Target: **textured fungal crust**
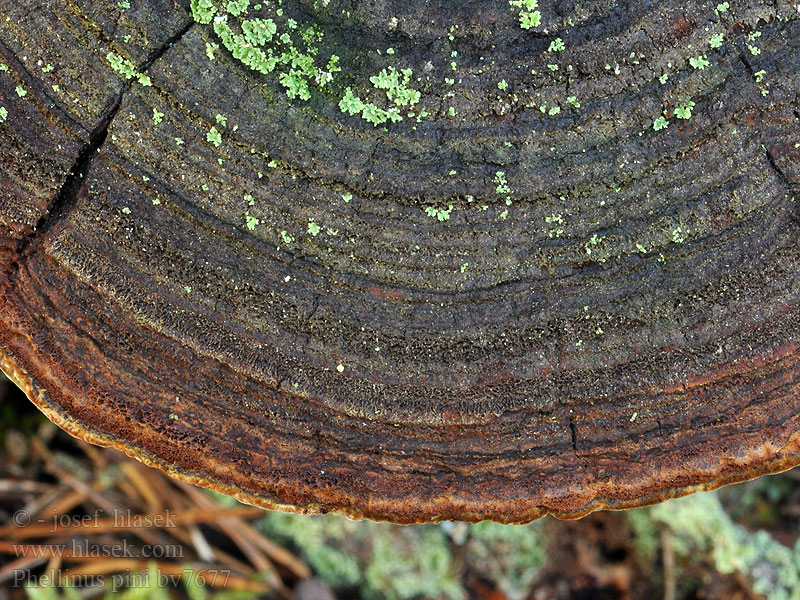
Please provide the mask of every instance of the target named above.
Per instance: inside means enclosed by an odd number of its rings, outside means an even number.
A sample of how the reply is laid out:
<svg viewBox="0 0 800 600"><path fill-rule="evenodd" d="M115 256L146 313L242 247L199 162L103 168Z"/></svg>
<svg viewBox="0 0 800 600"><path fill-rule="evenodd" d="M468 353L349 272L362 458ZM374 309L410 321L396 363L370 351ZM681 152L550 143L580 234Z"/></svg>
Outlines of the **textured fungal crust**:
<svg viewBox="0 0 800 600"><path fill-rule="evenodd" d="M800 9L794 1L678 2L443 1L267 0L0 0L0 366L52 420L74 435L122 450L173 475L266 507L410 522L445 519L527 521L548 513L573 518L599 508L636 506L790 467L800 462L800 217Z"/></svg>

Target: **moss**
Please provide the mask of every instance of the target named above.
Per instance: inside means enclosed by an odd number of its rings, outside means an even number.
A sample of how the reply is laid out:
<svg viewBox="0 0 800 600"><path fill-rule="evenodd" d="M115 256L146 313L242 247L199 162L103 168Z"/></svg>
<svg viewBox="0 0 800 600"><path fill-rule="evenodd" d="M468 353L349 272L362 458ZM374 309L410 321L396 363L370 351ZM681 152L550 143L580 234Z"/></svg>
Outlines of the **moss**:
<svg viewBox="0 0 800 600"><path fill-rule="evenodd" d="M362 525L328 516L320 516L304 517L276 512L267 514L259 523L259 527L279 543L290 543L297 547L320 579L334 586L356 586L362 582L361 570L356 556L343 549L338 549L336 544L341 544L347 535L354 535L358 540L364 536L357 530Z"/></svg>
<svg viewBox="0 0 800 600"><path fill-rule="evenodd" d="M446 522L438 525L395 526L390 524L365 521L355 522L335 515L305 516L274 512L266 515L259 523L258 527L277 542L295 546L319 578L331 585L357 590L358 595L369 599L406 600L413 598L438 598L444 600L465 600L466 596L460 577L466 570L475 573L503 591L510 600L517 600L529 596L535 578L545 562L545 551L541 536L541 522L520 526L503 525L487 522L472 525ZM462 548L457 558L450 549L455 545Z"/></svg>
<svg viewBox="0 0 800 600"><path fill-rule="evenodd" d="M540 533L540 523L521 526L502 525L490 522L481 522L470 527L470 542L468 546L467 562L487 579L496 583L509 599L518 600L529 596L534 579L544 564L546 556Z"/></svg>
<svg viewBox="0 0 800 600"><path fill-rule="evenodd" d="M752 579L754 592L764 595L772 600L789 600L797 597L797 591L800 587L800 540L791 549L774 540L766 531L751 532L732 521L720 503L717 493L700 492L691 496L666 502L650 508L633 511L629 514L629 520L637 533L637 543L644 543L643 555L650 559L653 555L652 535L658 527L665 527L672 533L674 552L690 561L696 556L710 557L716 569L723 574L738 573Z"/></svg>
<svg viewBox="0 0 800 600"><path fill-rule="evenodd" d="M364 598L402 600L418 597L441 598L445 600L461 600L465 597L460 583L458 570L449 549L448 539L442 529L434 525L403 527L366 521L356 522L337 516L304 516L276 513L267 514L258 526L277 541L295 545L320 579L334 586L356 588Z"/></svg>
<svg viewBox="0 0 800 600"><path fill-rule="evenodd" d="M447 600L460 600L465 596L457 576L445 535L438 527L420 527L397 530L388 525L376 526L376 534L373 538L371 562L364 571L364 595L368 598L385 598L389 600L406 600L417 597L440 598Z"/></svg>

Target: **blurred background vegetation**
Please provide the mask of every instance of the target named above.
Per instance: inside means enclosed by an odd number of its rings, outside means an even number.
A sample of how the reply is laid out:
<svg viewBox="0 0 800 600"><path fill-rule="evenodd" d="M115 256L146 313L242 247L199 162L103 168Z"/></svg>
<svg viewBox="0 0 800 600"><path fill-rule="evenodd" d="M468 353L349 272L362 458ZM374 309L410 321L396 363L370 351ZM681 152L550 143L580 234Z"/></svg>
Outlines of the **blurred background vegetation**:
<svg viewBox="0 0 800 600"><path fill-rule="evenodd" d="M800 472L793 471L636 510L596 513L575 522L546 518L525 526L449 522L405 527L350 519L334 515L308 516L260 511L224 496L175 481L112 450L96 448L73 439L48 422L4 377L0 388L0 599L32 598L45 600L90 598L224 600L228 599L371 600L496 600L762 598L779 600L800 599ZM141 528L134 516L172 515L176 522ZM128 522L107 520L125 514Z"/></svg>

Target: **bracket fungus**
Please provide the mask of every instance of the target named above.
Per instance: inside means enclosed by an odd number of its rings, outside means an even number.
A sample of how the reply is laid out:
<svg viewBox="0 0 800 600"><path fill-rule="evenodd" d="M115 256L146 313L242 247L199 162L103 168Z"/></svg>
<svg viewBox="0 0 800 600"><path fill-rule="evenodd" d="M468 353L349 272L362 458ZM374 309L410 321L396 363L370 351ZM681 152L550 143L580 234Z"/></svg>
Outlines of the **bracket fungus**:
<svg viewBox="0 0 800 600"><path fill-rule="evenodd" d="M505 0L442 1L264 0L0 0L0 366L51 419L73 435L118 449L181 478L265 507L409 522L449 519L525 522L549 513L569 519L602 508L634 507L800 464L800 12L795 2L624 2Z"/></svg>

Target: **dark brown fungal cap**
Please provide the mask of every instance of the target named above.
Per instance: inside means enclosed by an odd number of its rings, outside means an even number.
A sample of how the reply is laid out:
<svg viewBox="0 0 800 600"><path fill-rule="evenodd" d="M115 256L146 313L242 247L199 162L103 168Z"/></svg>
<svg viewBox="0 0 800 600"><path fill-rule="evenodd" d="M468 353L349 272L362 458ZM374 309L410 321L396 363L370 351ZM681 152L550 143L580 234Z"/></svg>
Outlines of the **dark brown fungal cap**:
<svg viewBox="0 0 800 600"><path fill-rule="evenodd" d="M283 2L286 15L324 31L319 56L340 55L342 70L327 88L312 87L310 100L288 99L277 78L250 70L226 50L211 26L194 22L187 2L172 0L67 2L0 0L0 104L9 113L0 126L0 366L54 422L78 437L117 448L170 474L265 507L409 522L448 519L524 522L549 513L570 519L600 508L630 508L800 464L800 111L800 15L792 2L742 2L723 11L701 2L539 2L541 26L525 31L509 2ZM345 86L378 100L368 78L391 66L414 69L410 85L422 93L413 117L376 127L338 107ZM109 53L125 58L153 84L143 85L111 68ZM708 44L715 33L724 34L720 48Z"/></svg>

